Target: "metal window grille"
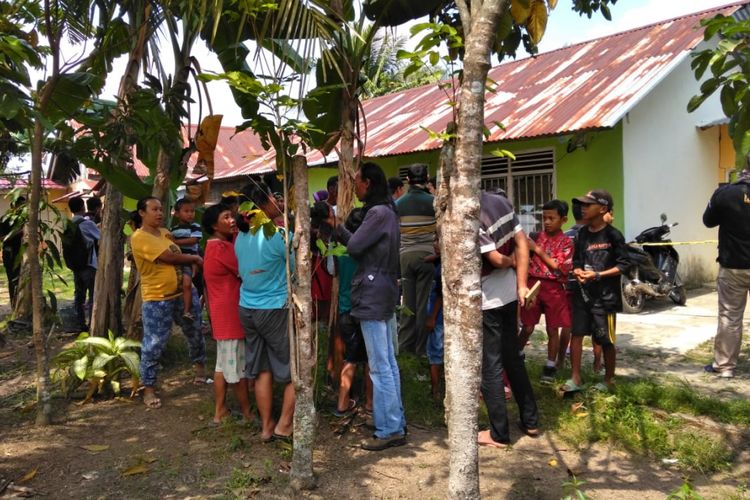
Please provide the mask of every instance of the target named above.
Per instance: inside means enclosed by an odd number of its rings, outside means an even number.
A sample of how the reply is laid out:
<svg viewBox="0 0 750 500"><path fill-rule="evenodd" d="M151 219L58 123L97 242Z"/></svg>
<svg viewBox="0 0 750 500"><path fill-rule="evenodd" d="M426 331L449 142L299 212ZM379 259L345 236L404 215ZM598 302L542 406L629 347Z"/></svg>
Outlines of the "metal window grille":
<svg viewBox="0 0 750 500"><path fill-rule="evenodd" d="M541 212L543 204L555 197L554 173L554 150L546 149L517 153L515 161L505 157L486 156L482 160L482 175L481 184L483 190L494 191L503 190L513 204L522 226L527 233L542 230Z"/></svg>

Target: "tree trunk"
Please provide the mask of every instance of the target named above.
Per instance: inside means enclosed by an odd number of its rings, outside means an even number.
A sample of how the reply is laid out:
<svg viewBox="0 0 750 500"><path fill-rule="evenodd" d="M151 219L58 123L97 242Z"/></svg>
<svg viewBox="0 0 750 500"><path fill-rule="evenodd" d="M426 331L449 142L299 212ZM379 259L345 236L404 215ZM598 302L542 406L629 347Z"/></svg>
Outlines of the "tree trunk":
<svg viewBox="0 0 750 500"><path fill-rule="evenodd" d="M116 336L122 334L122 316L120 295L122 286L124 257L124 245L123 222L120 216L123 204L123 195L108 182L105 193L105 202L101 236L99 244L99 263L96 275L94 297L94 305L91 321L91 334L97 336L106 336L108 329L112 329ZM118 90L118 101L125 101L136 87L141 64L143 60L146 43L151 33L150 21L151 5L147 3L143 13L131 13L131 19L139 19L138 36L129 53L129 59ZM125 169L130 167L121 163L115 167ZM122 144L118 147L129 148L128 144ZM121 158L122 154L115 157Z"/></svg>
<svg viewBox="0 0 750 500"><path fill-rule="evenodd" d="M292 486L297 490L307 490L315 487L315 479L313 469L313 449L315 437L316 415L314 400L314 377L316 365L317 345L317 335L313 328L312 313L310 231L306 230L310 225L310 213L308 201L308 189L307 164L304 156L294 156L293 163L294 192L296 207L295 224L298 229L294 234L293 245L295 250L296 282L292 295L292 305L295 331L291 372L296 395L294 423L293 457L290 478Z"/></svg>
<svg viewBox="0 0 750 500"><path fill-rule="evenodd" d="M24 257L20 265L19 273L19 277L16 302L14 307L12 316L13 320L22 321L28 321L31 317L31 283L30 279L28 259Z"/></svg>
<svg viewBox="0 0 750 500"><path fill-rule="evenodd" d="M471 30L466 38L463 77L458 100L458 125L454 167L446 199L441 196L440 200L447 202L442 219L441 244L443 264L443 291L445 314L445 339L446 409L450 452L448 490L448 498L480 498L478 467L477 422L481 373L482 332L481 297L481 263L478 242L481 158L483 143L484 99L486 79L490 64L490 52L500 15L506 2L502 0L487 0L480 6L471 5L476 15L470 22L462 18L463 26L471 25Z"/></svg>
<svg viewBox="0 0 750 500"><path fill-rule="evenodd" d="M354 178L357 166L354 159L355 121L357 118L357 103L355 97L345 95L342 112L342 132L339 153L337 213L338 220L344 221L354 206Z"/></svg>
<svg viewBox="0 0 750 500"><path fill-rule="evenodd" d="M93 306L90 325L90 332L92 336L107 336L108 329L118 336L122 334L121 291L123 276L124 248L124 226L121 215L123 203L123 195L109 182L105 190L105 201L102 222L102 234L99 244L98 265L95 283Z"/></svg>
<svg viewBox="0 0 750 500"><path fill-rule="evenodd" d="M44 299L42 287L42 272L39 256L40 237L39 230L42 173L42 159L44 135L44 130L41 119L37 118L34 126L31 152L32 156L31 169L31 190L29 202L29 217L27 228L28 245L27 252L27 257L31 287L32 321L32 330L36 359L36 372L37 404L36 425L49 425L51 421L51 397L49 379L49 368L47 346L47 338L44 331ZM50 95L49 89L42 89L42 99ZM49 80L47 86L53 85Z"/></svg>

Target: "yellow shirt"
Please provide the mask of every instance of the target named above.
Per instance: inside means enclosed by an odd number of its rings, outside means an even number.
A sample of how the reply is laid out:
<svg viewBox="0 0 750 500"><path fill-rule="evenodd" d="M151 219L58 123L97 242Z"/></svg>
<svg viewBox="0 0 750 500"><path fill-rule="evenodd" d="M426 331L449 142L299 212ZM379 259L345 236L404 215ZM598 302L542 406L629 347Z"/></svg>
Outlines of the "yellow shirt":
<svg viewBox="0 0 750 500"><path fill-rule="evenodd" d="M176 266L158 261L158 257L167 250L173 253L181 253L180 249L167 236L170 232L164 228L160 228L161 235L157 236L139 229L135 231L131 237L131 245L136 266L141 276L141 282L140 286L143 301L162 301L172 299L180 295L181 272Z"/></svg>

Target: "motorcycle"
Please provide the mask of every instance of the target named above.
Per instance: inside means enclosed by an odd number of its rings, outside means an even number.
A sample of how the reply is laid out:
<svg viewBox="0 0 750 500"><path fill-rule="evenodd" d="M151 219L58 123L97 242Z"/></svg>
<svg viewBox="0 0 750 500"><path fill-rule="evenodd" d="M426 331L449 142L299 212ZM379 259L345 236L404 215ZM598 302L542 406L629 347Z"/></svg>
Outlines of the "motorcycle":
<svg viewBox="0 0 750 500"><path fill-rule="evenodd" d="M679 255L668 237L672 228L678 225L677 221L667 225L667 214L661 214L661 225L644 230L636 237L634 242L628 243L628 249L631 265L628 271L621 276L621 290L624 313L638 313L642 311L647 299L668 297L675 303L679 305L685 305L687 297L684 286L677 271L679 260ZM641 246L650 243L658 243L659 245L651 245Z"/></svg>

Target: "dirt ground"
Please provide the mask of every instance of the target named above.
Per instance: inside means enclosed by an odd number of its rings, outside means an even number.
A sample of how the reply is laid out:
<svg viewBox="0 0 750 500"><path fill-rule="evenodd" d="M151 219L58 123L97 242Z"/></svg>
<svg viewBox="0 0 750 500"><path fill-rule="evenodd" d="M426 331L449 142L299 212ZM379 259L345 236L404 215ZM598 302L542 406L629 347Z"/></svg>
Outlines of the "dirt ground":
<svg viewBox="0 0 750 500"><path fill-rule="evenodd" d="M83 405L55 398L55 425L45 428L33 427L33 351L24 335L10 335L0 351L0 489L10 480L30 494L54 498L286 498L298 496L316 498L443 498L447 489L448 457L446 429L442 426L429 427L410 425L408 445L378 453L362 451L357 445L368 434L361 418L356 418L346 432L337 435L341 428L325 406L320 412L314 467L318 475L318 489L296 496L288 489L288 471L291 459L291 446L280 442L262 444L256 429L232 422L210 429L213 399L210 386L193 386L187 359L168 362L160 377L162 409L146 410L139 399L122 398ZM683 483L682 472L671 465L635 456L602 443L576 450L550 432L534 440L517 431L512 435L513 445L509 450L480 449L481 490L484 498L555 499L563 497L563 485L573 473L585 483L580 489L594 499L663 499ZM708 476L692 476L696 490L707 499L743 498L750 479L750 451L745 440L737 444L735 463L730 471ZM621 365L629 370L659 372L680 378L682 371L695 371L689 360L676 354L665 355L630 346L621 351ZM70 340L70 335L53 339L53 349ZM529 356L542 358L542 346L533 346ZM712 391L711 381L704 381L706 391ZM746 378L732 383L747 386ZM670 306L655 304L657 312ZM19 494L19 487L5 495Z"/></svg>

